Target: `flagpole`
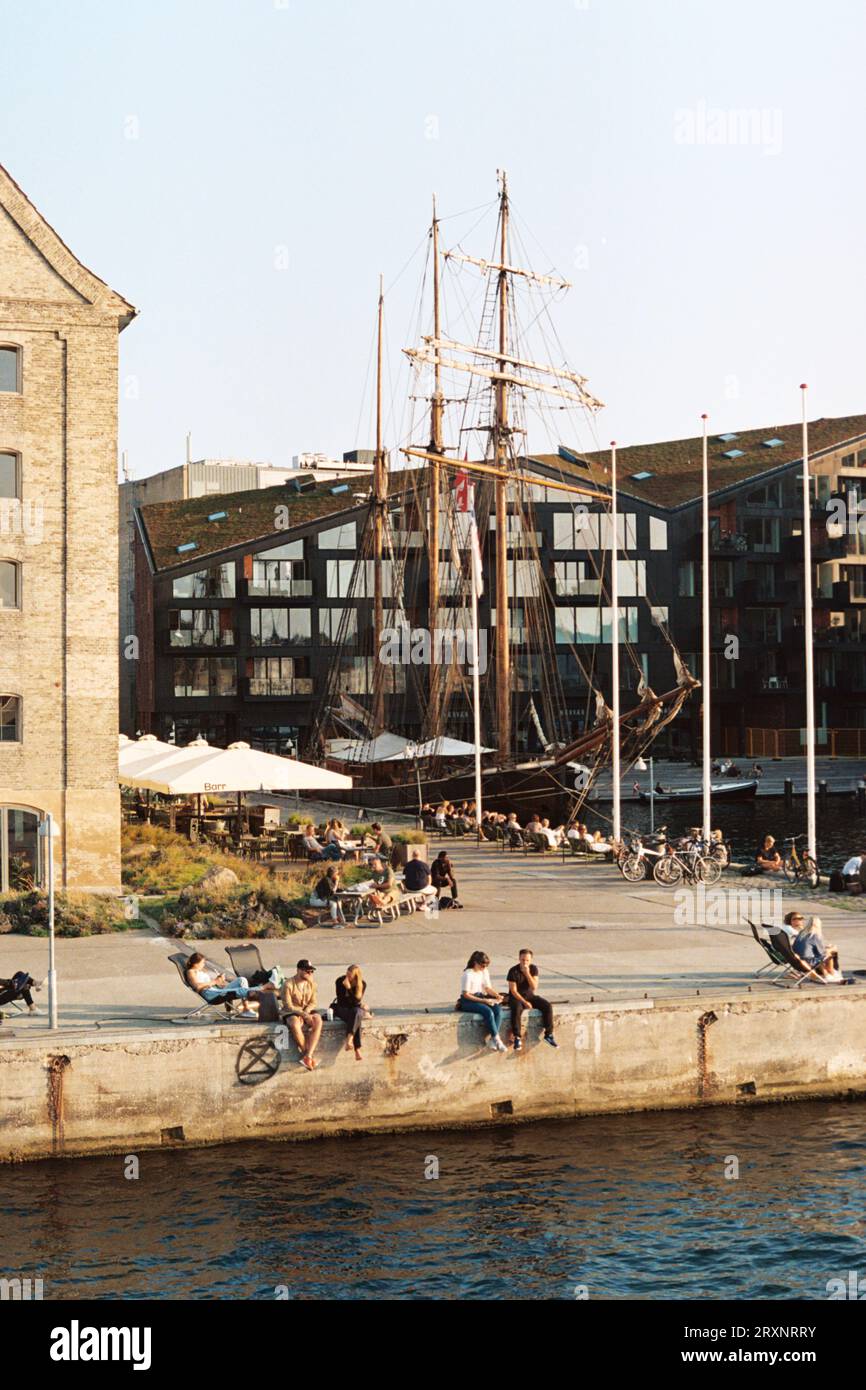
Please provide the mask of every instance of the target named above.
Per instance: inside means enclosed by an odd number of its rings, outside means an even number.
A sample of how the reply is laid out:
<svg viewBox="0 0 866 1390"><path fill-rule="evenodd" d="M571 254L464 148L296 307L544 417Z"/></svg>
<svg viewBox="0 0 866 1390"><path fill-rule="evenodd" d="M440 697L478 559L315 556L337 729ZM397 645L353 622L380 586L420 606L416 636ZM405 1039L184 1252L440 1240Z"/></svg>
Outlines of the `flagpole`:
<svg viewBox="0 0 866 1390"><path fill-rule="evenodd" d="M611 473L612 495L611 522L611 578L610 589L612 616L612 666L611 670L612 688L612 767L613 789L613 821L612 830L614 845L618 844L621 838L620 775L620 699L619 644L618 531L617 464L616 441L611 441Z"/></svg>
<svg viewBox="0 0 866 1390"><path fill-rule="evenodd" d="M806 759L807 781L807 850L813 861L817 862L816 836L815 698L814 690L813 606L813 589L811 535L811 494L809 470L809 449L807 411L807 383L801 385L802 401L803 497L804 619L806 698Z"/></svg>
<svg viewBox="0 0 866 1390"><path fill-rule="evenodd" d="M478 566L480 562L480 553L475 516L473 509L471 524L471 534L470 539L472 547L471 565L472 645L472 674L473 698L474 742L476 822L477 838L481 839L482 796L480 690L478 616Z"/></svg>
<svg viewBox="0 0 866 1390"><path fill-rule="evenodd" d="M710 845L711 833L711 669L710 642L710 571L709 548L709 495L707 423L708 417L705 413L702 417L703 434L702 445L702 680L703 684L702 725L702 765L703 840L706 847Z"/></svg>

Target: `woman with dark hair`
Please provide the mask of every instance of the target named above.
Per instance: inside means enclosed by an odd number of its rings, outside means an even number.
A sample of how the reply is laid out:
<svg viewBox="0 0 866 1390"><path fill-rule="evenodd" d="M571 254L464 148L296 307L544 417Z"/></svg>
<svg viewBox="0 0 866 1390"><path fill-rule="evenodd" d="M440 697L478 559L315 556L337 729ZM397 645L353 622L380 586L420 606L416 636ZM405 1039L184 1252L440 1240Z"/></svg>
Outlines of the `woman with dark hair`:
<svg viewBox="0 0 866 1390"><path fill-rule="evenodd" d="M441 850L431 865L430 882L437 891L438 906L442 907L461 908L464 906L458 900L458 891L452 863L446 850ZM450 902L441 896L450 889Z"/></svg>
<svg viewBox="0 0 866 1390"><path fill-rule="evenodd" d="M354 964L349 966L345 974L335 981L336 996L332 1006L335 1016L345 1023L347 1031L345 1050L349 1051L354 1047L356 1061L362 1061L362 1021L373 1016L371 1011L362 1003L366 988L359 965Z"/></svg>
<svg viewBox="0 0 866 1390"><path fill-rule="evenodd" d="M473 1013L481 1017L488 1039L488 1046L499 1053L508 1051L499 1036L501 1021L503 996L493 989L489 973L490 959L484 952L476 951L471 955L461 978L461 992L456 1005L457 1010Z"/></svg>

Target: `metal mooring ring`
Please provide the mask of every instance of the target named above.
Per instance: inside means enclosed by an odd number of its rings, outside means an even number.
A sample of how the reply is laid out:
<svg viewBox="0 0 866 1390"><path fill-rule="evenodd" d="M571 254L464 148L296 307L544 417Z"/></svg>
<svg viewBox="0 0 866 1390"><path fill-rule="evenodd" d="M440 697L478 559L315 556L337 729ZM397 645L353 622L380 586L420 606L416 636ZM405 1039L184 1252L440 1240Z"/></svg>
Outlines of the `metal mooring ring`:
<svg viewBox="0 0 866 1390"><path fill-rule="evenodd" d="M257 1085L269 1079L279 1070L281 1062L281 1054L270 1037L262 1036L248 1039L239 1050L236 1063L236 1073L240 1083L246 1085Z"/></svg>

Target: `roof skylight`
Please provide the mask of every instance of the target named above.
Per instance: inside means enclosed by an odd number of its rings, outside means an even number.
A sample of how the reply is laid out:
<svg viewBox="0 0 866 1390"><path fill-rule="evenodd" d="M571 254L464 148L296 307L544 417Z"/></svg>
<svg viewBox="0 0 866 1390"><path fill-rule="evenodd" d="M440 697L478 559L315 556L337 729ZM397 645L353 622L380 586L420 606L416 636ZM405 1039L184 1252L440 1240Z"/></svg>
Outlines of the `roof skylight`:
<svg viewBox="0 0 866 1390"><path fill-rule="evenodd" d="M744 456L744 451L740 449L731 449L723 453L723 456L729 459L735 459Z"/></svg>

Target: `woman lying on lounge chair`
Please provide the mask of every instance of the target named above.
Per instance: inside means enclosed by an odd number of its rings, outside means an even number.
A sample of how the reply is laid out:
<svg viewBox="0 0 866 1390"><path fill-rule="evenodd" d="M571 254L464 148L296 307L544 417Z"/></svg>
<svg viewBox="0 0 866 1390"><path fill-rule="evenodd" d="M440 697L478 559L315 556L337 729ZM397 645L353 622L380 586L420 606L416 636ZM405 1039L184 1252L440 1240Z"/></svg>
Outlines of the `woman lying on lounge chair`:
<svg viewBox="0 0 866 1390"><path fill-rule="evenodd" d="M247 979L239 976L230 981L214 967L209 964L201 953L195 952L190 956L186 966L186 976L190 985L206 1002L211 1003L236 999L243 1003L242 1012L253 1017L257 1016L255 1007L251 1007L253 999Z"/></svg>
<svg viewBox="0 0 866 1390"><path fill-rule="evenodd" d="M794 952L805 965L828 983L846 983L840 969L837 947L826 945L823 936L822 922L819 917L813 916L802 927L792 944Z"/></svg>

